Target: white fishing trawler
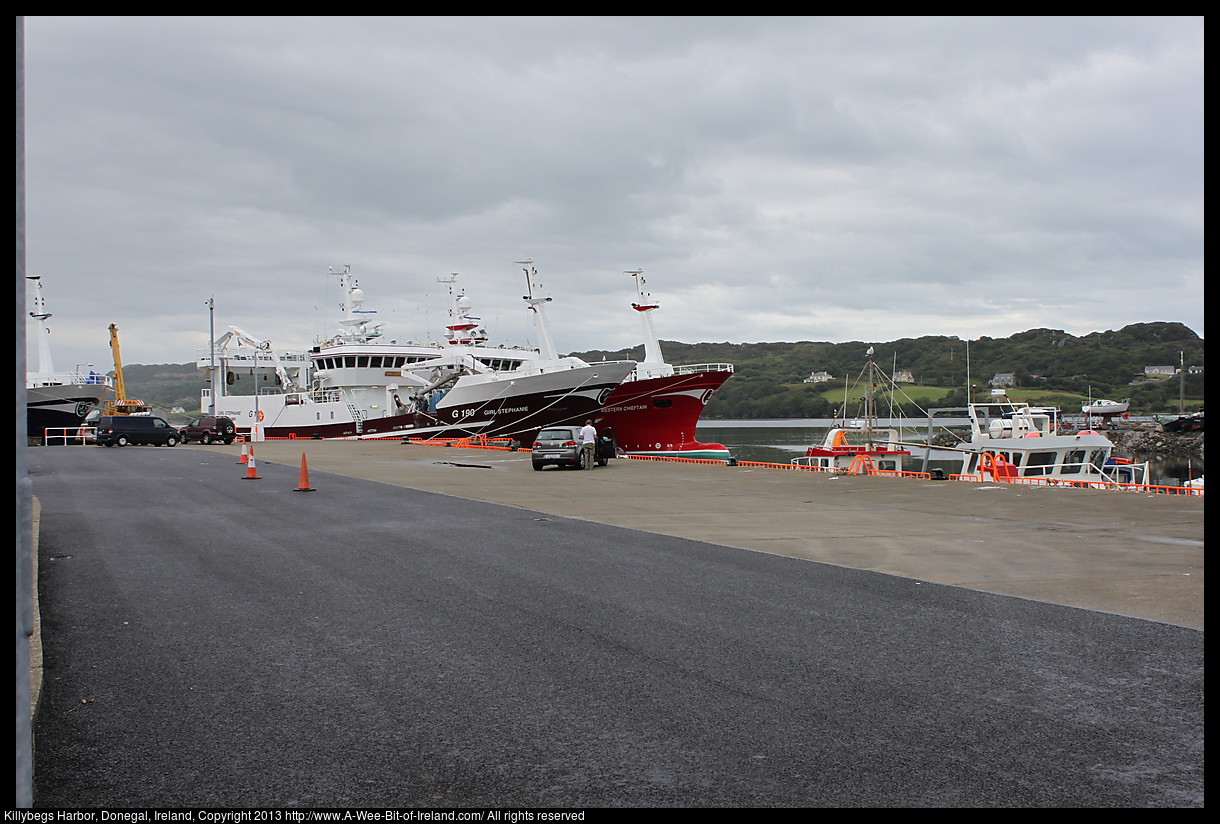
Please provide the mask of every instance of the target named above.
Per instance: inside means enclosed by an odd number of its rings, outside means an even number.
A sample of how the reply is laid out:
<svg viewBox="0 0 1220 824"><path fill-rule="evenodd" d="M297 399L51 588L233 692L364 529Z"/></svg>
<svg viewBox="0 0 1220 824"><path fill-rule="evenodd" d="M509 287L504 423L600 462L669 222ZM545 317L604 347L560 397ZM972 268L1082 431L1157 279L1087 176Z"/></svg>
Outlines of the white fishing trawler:
<svg viewBox="0 0 1220 824"><path fill-rule="evenodd" d="M28 314L37 324L38 346L38 368L26 372L27 436L44 437L47 430L78 428L100 403L113 393L113 383L109 376L89 370L57 371L52 359L48 321L52 316L46 309L41 276L27 276L34 286L33 310Z"/></svg>
<svg viewBox="0 0 1220 824"><path fill-rule="evenodd" d="M536 320L543 343L541 352L483 346L467 325L468 311L451 318L449 344L381 342L383 324L376 322L375 311L364 308L364 296L348 266L340 274L344 314L338 333L304 353L277 353L270 344L231 327L197 363L218 388L213 399L211 389L204 389L201 406L234 419L240 430L262 437L339 439L489 437L529 443L542 427L583 422L597 413L612 391L636 365L631 360L593 364L557 356L543 312L549 297L541 295L534 278L528 277L527 305Z"/></svg>

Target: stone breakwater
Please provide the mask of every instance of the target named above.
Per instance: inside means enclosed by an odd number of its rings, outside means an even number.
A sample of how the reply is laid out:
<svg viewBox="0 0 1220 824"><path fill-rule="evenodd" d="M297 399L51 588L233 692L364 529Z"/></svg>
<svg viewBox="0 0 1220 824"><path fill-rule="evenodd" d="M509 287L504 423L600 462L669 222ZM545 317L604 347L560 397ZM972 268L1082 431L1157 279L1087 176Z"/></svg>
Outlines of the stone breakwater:
<svg viewBox="0 0 1220 824"><path fill-rule="evenodd" d="M1142 457L1172 457L1204 459L1204 433L1182 434L1159 432L1136 432L1112 431L1105 434L1123 452Z"/></svg>

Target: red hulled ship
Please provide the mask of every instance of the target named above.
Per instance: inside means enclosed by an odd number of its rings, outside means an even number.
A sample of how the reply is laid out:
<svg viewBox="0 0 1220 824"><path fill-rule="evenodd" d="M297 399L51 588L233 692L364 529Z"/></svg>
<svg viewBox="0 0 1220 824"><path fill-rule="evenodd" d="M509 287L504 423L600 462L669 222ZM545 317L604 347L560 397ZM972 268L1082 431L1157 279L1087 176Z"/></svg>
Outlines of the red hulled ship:
<svg viewBox="0 0 1220 824"><path fill-rule="evenodd" d="M641 315L644 332L644 357L627 379L612 392L596 419L599 431L610 427L619 448L629 454L695 458L730 459L730 451L722 444L700 442L696 435L696 425L708 401L733 373L733 365L725 363L675 366L664 361L650 315L660 306L647 290L642 269L625 272L636 279L637 299L631 306Z"/></svg>

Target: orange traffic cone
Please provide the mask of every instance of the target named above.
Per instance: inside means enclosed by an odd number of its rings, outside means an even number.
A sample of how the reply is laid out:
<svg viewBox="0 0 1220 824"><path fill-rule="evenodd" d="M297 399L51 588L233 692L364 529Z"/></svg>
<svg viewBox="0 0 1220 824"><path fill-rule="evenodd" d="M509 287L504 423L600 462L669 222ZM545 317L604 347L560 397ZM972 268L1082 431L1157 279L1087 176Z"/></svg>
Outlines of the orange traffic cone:
<svg viewBox="0 0 1220 824"><path fill-rule="evenodd" d="M238 462L239 465L248 463L248 444L244 438L240 438L242 446L241 456Z"/></svg>
<svg viewBox="0 0 1220 824"><path fill-rule="evenodd" d="M308 470L305 453L303 451L301 459L300 474L298 487L293 490L297 492L308 491L315 491L309 484Z"/></svg>
<svg viewBox="0 0 1220 824"><path fill-rule="evenodd" d="M256 468L256 462L252 446L249 451L246 475L242 479L262 479L257 475Z"/></svg>

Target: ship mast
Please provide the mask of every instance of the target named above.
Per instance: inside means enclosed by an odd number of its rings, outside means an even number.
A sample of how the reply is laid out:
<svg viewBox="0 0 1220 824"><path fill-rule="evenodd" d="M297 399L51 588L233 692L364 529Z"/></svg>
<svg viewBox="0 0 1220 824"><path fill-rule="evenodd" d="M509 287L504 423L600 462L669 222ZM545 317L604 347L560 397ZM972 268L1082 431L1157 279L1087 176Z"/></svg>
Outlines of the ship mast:
<svg viewBox="0 0 1220 824"><path fill-rule="evenodd" d="M38 350L39 366L38 371L42 373L54 373L54 369L49 340L50 331L46 323L52 316L45 308L45 300L42 295L42 287L41 276L27 276L27 280L33 280L35 285L34 309L29 313L30 317L38 321L39 325L39 333Z"/></svg>
<svg viewBox="0 0 1220 824"><path fill-rule="evenodd" d="M868 383L866 392L865 419L866 438L869 450L874 449L873 436L873 421L875 413L874 396L876 383L875 374L874 347L870 346L867 351L868 360L867 365L867 376Z"/></svg>
<svg viewBox="0 0 1220 824"><path fill-rule="evenodd" d="M639 300L630 305L641 315L644 329L644 351L643 364L651 365L664 363L658 338L656 334L652 318L652 312L659 308L659 301L655 300L645 288L646 284L642 269L624 271L636 280L637 293Z"/></svg>
<svg viewBox="0 0 1220 824"><path fill-rule="evenodd" d="M480 328L480 318L469 314L471 305L469 298L459 290L455 289L458 273L452 273L446 278L438 278L439 283L448 284L450 301L449 312L449 323L446 327L446 338L451 345L480 345L486 342L488 338L484 329Z"/></svg>
<svg viewBox="0 0 1220 824"><path fill-rule="evenodd" d="M345 315L339 324L344 329L338 333L337 340L342 341L366 343L377 337L381 336L383 324L372 325L372 316L377 314L376 310L363 309L365 295L351 274L351 265L345 265L342 271L337 273L331 270L330 274L340 277L340 288L342 300L340 307Z"/></svg>
<svg viewBox="0 0 1220 824"><path fill-rule="evenodd" d="M526 277L527 294L522 297L526 302L529 309L534 315L535 323L540 339L540 353L542 358L553 361L558 360L558 356L545 313L545 304L551 301L552 297L543 295L541 285L537 279L537 271L533 264L532 257L522 261L515 261L513 265L524 266L523 271Z"/></svg>

